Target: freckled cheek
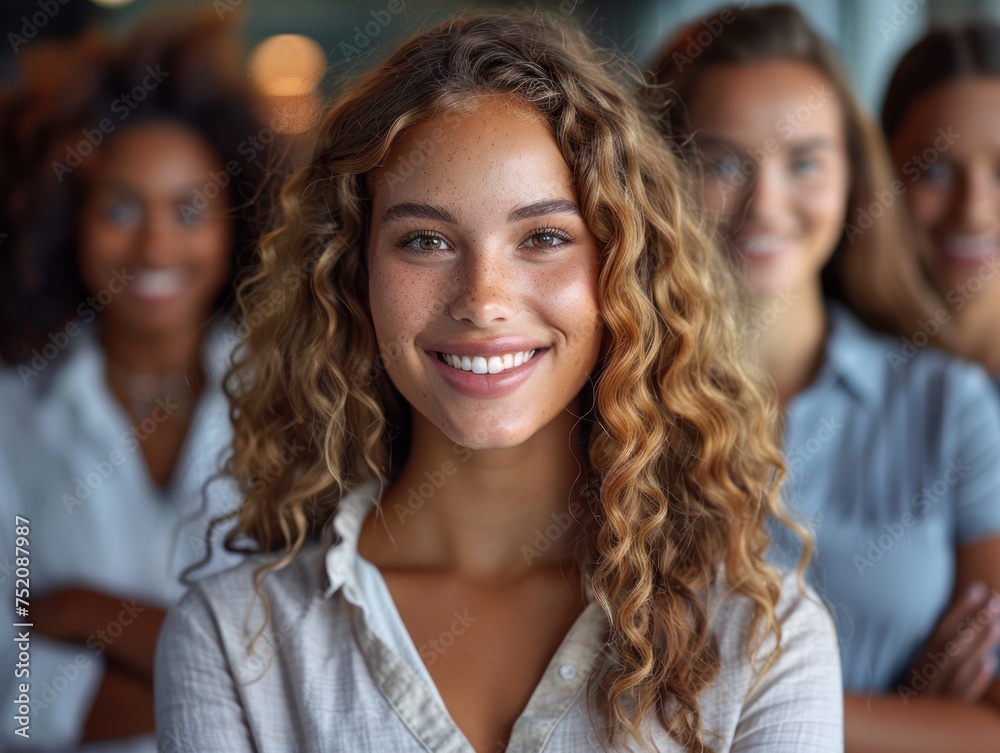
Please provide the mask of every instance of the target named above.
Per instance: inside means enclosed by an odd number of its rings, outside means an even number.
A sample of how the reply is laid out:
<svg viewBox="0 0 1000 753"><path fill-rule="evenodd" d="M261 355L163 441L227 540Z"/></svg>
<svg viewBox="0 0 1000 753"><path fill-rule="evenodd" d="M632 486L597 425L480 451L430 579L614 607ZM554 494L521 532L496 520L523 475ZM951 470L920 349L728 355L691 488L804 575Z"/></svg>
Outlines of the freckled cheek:
<svg viewBox="0 0 1000 753"><path fill-rule="evenodd" d="M382 349L411 343L420 333L429 329L435 311L440 310L441 282L436 282L436 276L410 266L398 264L385 264L372 267L369 288L371 309L377 337Z"/></svg>
<svg viewBox="0 0 1000 753"><path fill-rule="evenodd" d="M564 334L568 348L579 351L579 358L591 360L595 356L599 347L602 331L597 303L597 269L595 264L589 269L583 265L572 267L557 274L544 283L536 285L534 297L539 302L541 315L549 325Z"/></svg>

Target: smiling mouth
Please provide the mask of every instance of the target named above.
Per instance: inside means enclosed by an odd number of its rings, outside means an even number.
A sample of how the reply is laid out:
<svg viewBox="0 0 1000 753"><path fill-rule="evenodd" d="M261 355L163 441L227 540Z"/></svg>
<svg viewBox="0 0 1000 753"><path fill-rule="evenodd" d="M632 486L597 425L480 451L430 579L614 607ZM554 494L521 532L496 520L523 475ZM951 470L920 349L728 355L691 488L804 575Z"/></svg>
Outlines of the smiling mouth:
<svg viewBox="0 0 1000 753"><path fill-rule="evenodd" d="M434 354L439 360L457 370L470 372L481 375L490 374L498 374L510 369L516 368L528 362L537 354L546 348L537 348L527 351L523 351L494 356L461 356L438 352Z"/></svg>
<svg viewBox="0 0 1000 753"><path fill-rule="evenodd" d="M996 255L1000 250L996 235L989 233L975 236L951 235L945 236L939 246L945 257L959 262L966 261L977 262Z"/></svg>
<svg viewBox="0 0 1000 753"><path fill-rule="evenodd" d="M734 245L745 255L753 257L767 257L774 256L790 249L791 245L790 239L786 236L774 234L739 236L734 239Z"/></svg>
<svg viewBox="0 0 1000 753"><path fill-rule="evenodd" d="M133 270L133 280L130 285L133 293L144 298L157 299L170 298L184 291L188 283L187 275L183 269L179 267L171 268L149 269L139 269Z"/></svg>

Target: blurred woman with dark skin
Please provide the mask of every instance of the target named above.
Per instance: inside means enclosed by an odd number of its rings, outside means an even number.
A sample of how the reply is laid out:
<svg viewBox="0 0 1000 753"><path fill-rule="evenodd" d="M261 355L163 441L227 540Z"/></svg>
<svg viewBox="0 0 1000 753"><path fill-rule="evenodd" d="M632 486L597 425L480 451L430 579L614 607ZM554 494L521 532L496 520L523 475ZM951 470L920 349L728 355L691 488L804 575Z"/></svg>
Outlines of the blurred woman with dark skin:
<svg viewBox="0 0 1000 753"><path fill-rule="evenodd" d="M816 530L816 552L809 574L838 622L845 689L845 735L847 751L995 751L1000 735L1000 692L995 651L1000 627L1000 409L987 375L978 367L926 350L897 359L898 339L878 335L864 325L896 332L909 326L934 296L896 253L909 242L903 210L880 136L855 102L835 54L795 10L785 5L740 10L726 9L685 29L659 56L654 67L659 84L653 103L670 100L662 122L676 148L690 157L700 177L705 205L718 219L718 231L743 274L748 302L747 340L761 367L772 376L786 411L784 442L790 480L785 488L787 503ZM776 524L774 557L794 560L799 551ZM723 30L708 46L698 44L698 33L715 26Z"/></svg>
<svg viewBox="0 0 1000 753"><path fill-rule="evenodd" d="M152 19L121 46L87 37L71 47L34 48L28 62L27 83L4 99L5 172L0 208L8 235L2 246L3 352L10 365L0 382L0 449L11 472L12 497L2 500L5 518L19 515L31 521L31 739L15 734L11 714L4 714L3 748L153 750L152 653L165 608L184 592L179 573L204 555L208 518L234 506L234 490L224 482L205 484L219 468L232 434L221 382L237 332L226 306L241 257L249 254L256 229L251 202L260 192L264 145L274 140L243 83L233 30L213 14L172 14ZM2 685L6 703L18 694L9 672Z"/></svg>
<svg viewBox="0 0 1000 753"><path fill-rule="evenodd" d="M1000 387L1000 240L1000 90L1000 25L981 19L960 28L935 30L918 42L901 60L888 86L882 110L882 125L900 181L907 187L905 195L915 233L915 244L899 250L918 266L938 296L934 308L952 329L951 347L956 353L983 364Z"/></svg>

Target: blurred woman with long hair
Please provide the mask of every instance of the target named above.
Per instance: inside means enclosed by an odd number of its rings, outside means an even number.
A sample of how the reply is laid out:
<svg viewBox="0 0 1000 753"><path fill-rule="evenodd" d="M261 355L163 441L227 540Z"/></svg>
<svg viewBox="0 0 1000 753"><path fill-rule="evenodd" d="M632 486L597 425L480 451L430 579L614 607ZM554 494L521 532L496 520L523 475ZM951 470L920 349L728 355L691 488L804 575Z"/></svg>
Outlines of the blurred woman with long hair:
<svg viewBox="0 0 1000 753"><path fill-rule="evenodd" d="M915 243L896 250L914 267L919 269L937 296L926 320L937 320L947 327L952 337L941 344L962 356L982 363L1000 386L1000 339L996 324L1000 318L1000 133L996 127L1000 113L1000 24L978 19L959 28L934 30L917 42L899 63L889 83L882 110L882 124L900 182L907 186L905 197L914 229ZM926 326L904 334L912 340L921 330L933 337Z"/></svg>
<svg viewBox="0 0 1000 753"><path fill-rule="evenodd" d="M663 130L699 173L705 205L717 217L717 232L744 279L747 346L774 381L785 408L783 436L789 475L785 498L800 520L816 530L816 550L809 576L832 611L839 630L845 691L845 736L848 751L994 750L1000 735L1000 709L994 652L1000 633L1000 411L991 383L982 369L930 350L899 355L898 339L875 331L893 332L914 324L934 294L898 253L910 240L901 193L877 130L856 103L835 53L793 7L770 6L723 10L682 30L658 56L652 105L661 107ZM796 561L801 549L781 525L775 525L775 558ZM722 28L709 46L698 47L699 31Z"/></svg>

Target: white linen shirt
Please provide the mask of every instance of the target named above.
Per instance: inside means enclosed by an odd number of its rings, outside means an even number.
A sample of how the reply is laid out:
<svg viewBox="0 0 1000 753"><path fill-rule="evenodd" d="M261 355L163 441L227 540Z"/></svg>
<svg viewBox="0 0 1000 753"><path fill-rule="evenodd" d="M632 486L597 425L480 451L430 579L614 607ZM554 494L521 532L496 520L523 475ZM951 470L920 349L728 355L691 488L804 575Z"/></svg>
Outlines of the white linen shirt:
<svg viewBox="0 0 1000 753"><path fill-rule="evenodd" d="M264 578L263 587L270 603L270 620L251 654L246 648L263 621L263 608L250 580L256 567L277 555L258 555L227 572L202 579L170 610L157 646L155 684L158 738L162 752L221 753L418 752L473 753L473 748L447 712L377 569L356 552L360 528L377 500L378 486L373 481L344 496L323 541L308 544L290 565ZM777 612L784 634L781 657L755 688L750 687L759 678L746 658L750 603L745 598L722 598L710 620L719 643L722 671L700 700L707 740L718 751L773 753L830 753L843 751L843 701L838 654L832 621L823 607L801 595L791 575L785 579ZM587 680L606 647L609 622L587 586L587 604L558 649L512 731L506 753L572 753L600 749L585 700ZM654 722L642 726L661 751L680 753L681 749Z"/></svg>
<svg viewBox="0 0 1000 753"><path fill-rule="evenodd" d="M36 598L63 587L82 586L110 594L130 605L132 600L164 608L178 600L186 588L178 578L185 567L203 558L208 519L236 505L235 488L225 481L211 485L206 504L200 487L218 467L218 458L231 442L227 400L219 387L236 337L230 327L216 325L206 336L203 359L207 384L197 403L169 488L161 491L150 476L136 436L131 420L106 387L104 353L92 331L84 332L33 377L10 367L0 374L0 466L7 465L6 481L0 480L0 561L3 565L0 617L8 627L14 622L13 605L14 515L30 520L30 594ZM92 635L91 646L66 644L45 638L32 630L30 648L31 713L30 741L14 734L13 710L17 681L11 668L0 675L0 701L4 710L0 724L0 750L155 752L154 735L82 746L78 742L104 670L104 640ZM204 573L234 565L238 557L218 551L218 536L213 541L213 560ZM14 666L16 650L11 636L0 641L0 667Z"/></svg>

